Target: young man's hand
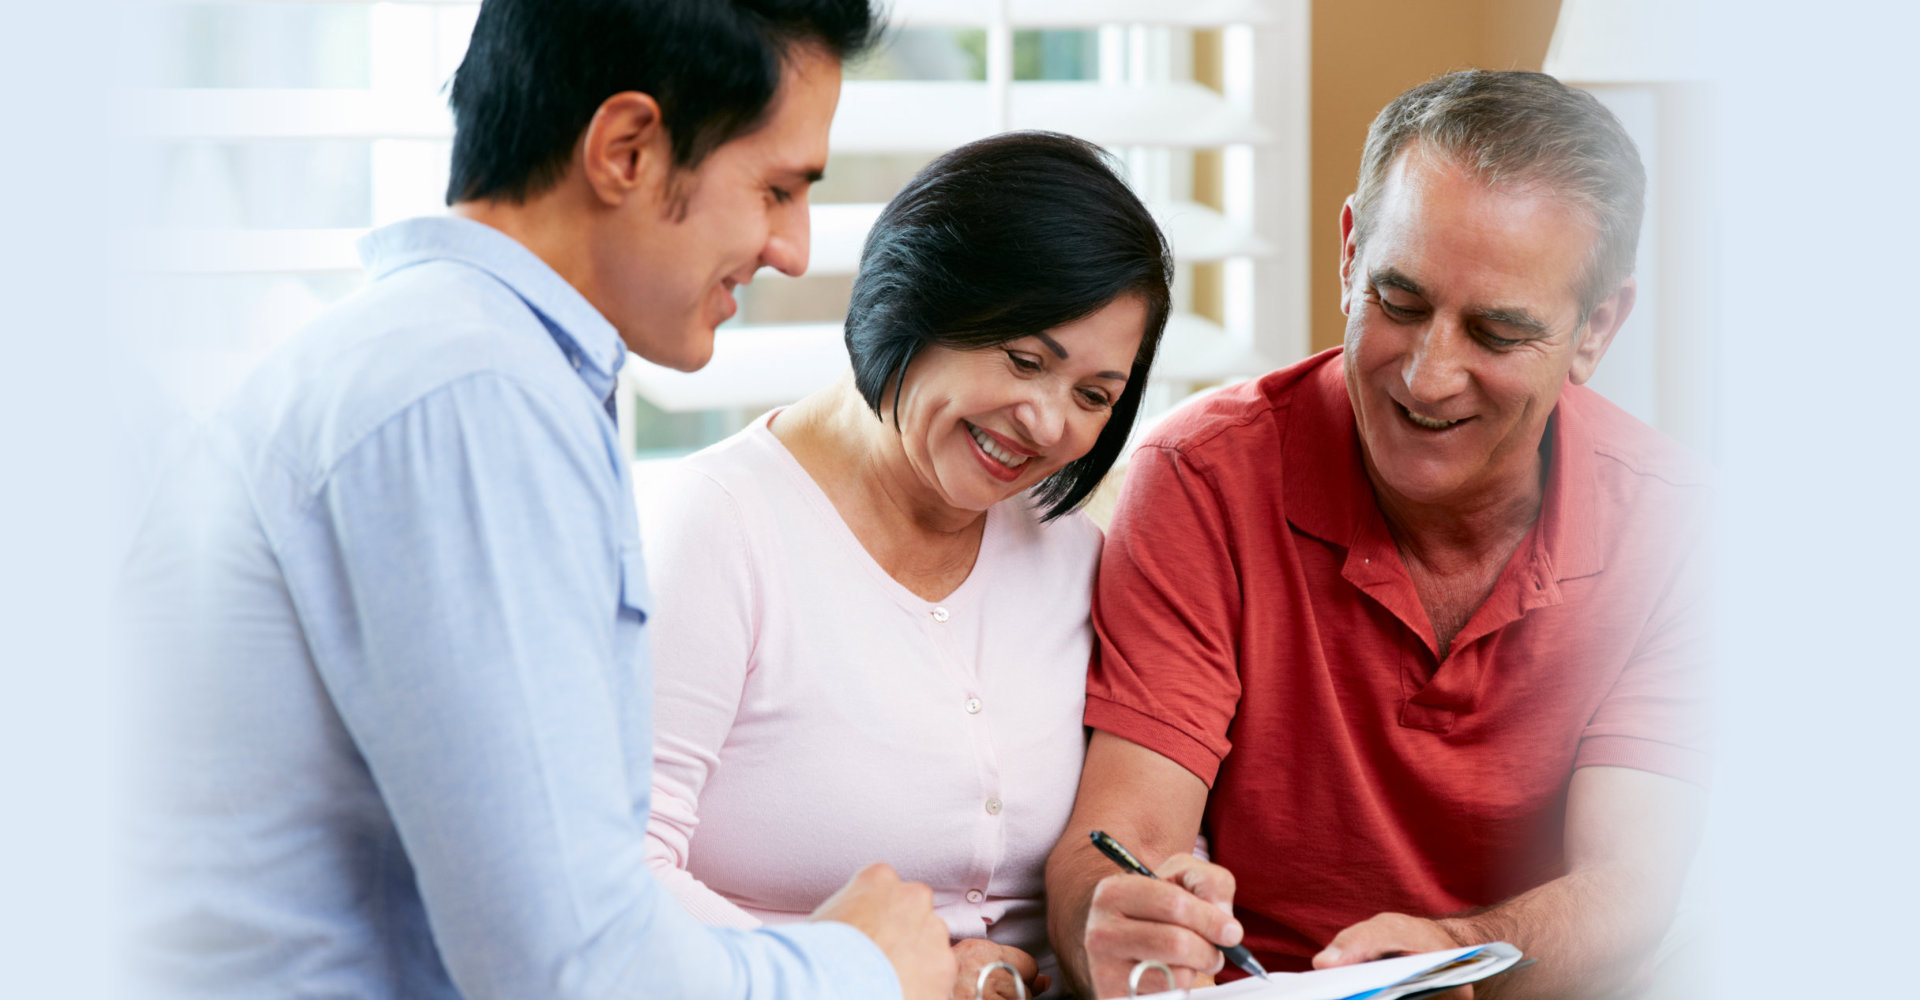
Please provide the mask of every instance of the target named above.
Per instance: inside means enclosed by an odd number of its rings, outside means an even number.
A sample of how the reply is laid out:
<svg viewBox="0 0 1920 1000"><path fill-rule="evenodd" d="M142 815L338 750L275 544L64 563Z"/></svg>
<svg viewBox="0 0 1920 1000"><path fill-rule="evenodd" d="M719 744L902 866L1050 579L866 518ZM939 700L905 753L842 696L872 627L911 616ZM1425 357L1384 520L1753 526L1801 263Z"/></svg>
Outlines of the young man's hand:
<svg viewBox="0 0 1920 1000"><path fill-rule="evenodd" d="M932 912L932 892L925 884L902 882L890 866L878 863L865 868L810 915L811 920L831 920L850 924L873 940L892 965L900 981L904 1000L947 1000L957 972L957 963L950 945L945 924Z"/></svg>

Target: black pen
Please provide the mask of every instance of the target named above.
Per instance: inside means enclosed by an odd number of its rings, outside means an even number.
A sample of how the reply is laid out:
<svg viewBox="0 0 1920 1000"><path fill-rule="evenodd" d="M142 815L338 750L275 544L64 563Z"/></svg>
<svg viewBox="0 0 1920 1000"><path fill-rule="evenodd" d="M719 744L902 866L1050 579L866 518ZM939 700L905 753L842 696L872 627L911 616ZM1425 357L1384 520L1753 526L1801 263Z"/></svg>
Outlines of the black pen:
<svg viewBox="0 0 1920 1000"><path fill-rule="evenodd" d="M1128 872L1158 880L1157 876L1114 839L1103 831L1093 830L1090 835L1093 845L1107 857ZM1268 974L1244 945L1224 946L1216 945L1228 959L1245 972L1270 981Z"/></svg>

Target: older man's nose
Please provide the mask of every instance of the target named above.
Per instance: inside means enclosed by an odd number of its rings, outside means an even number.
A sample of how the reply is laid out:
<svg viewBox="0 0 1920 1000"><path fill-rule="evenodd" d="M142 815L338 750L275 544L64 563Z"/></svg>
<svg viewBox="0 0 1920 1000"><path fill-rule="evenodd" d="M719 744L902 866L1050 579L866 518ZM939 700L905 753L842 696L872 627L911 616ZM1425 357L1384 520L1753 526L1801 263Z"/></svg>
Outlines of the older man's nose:
<svg viewBox="0 0 1920 1000"><path fill-rule="evenodd" d="M1459 324L1437 319L1428 328L1407 358L1403 372L1404 381L1413 400L1420 402L1437 402L1452 397L1464 389L1467 383L1467 362L1472 346L1466 332Z"/></svg>

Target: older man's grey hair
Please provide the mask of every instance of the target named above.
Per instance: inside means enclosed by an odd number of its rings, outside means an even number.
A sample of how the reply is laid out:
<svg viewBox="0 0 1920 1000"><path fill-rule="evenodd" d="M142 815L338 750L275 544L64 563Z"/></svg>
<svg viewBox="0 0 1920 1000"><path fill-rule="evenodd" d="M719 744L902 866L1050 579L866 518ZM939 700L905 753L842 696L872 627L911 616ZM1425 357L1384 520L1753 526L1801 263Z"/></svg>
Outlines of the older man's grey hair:
<svg viewBox="0 0 1920 1000"><path fill-rule="evenodd" d="M1597 232L1577 292L1582 328L1595 307L1633 273L1644 207L1645 173L1637 149L1618 119L1590 94L1566 86L1550 76L1534 72L1467 70L1444 75L1404 92L1379 113L1368 131L1354 201L1356 247L1363 247L1388 175L1400 154L1416 143L1424 152L1441 154L1492 188L1538 185L1586 213Z"/></svg>

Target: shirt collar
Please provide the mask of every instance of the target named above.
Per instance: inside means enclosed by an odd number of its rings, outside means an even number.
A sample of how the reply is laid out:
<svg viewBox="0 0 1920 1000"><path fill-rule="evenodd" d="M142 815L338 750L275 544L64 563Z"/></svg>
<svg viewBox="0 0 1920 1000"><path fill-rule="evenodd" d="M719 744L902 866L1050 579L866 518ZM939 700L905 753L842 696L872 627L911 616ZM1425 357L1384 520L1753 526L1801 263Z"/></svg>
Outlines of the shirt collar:
<svg viewBox="0 0 1920 1000"><path fill-rule="evenodd" d="M1548 428L1551 443L1547 480L1540 521L1540 536L1555 569L1555 579L1566 580L1599 573L1605 564L1599 538L1597 452L1588 419L1574 401L1571 383L1564 388Z"/></svg>
<svg viewBox="0 0 1920 1000"><path fill-rule="evenodd" d="M371 279L378 280L412 265L437 260L456 260L488 273L512 290L540 317L557 344L601 398L609 394L628 352L614 327L579 292L531 250L498 229L473 220L451 216L415 218L381 228L363 236L356 246Z"/></svg>
<svg viewBox="0 0 1920 1000"><path fill-rule="evenodd" d="M1288 521L1301 530L1330 543L1352 548L1364 529L1375 528L1384 537L1385 525L1365 470L1355 419L1345 383L1343 359L1337 356L1305 378L1295 392L1288 419L1284 459L1289 478L1285 500ZM1594 443L1581 411L1563 395L1549 423L1549 466L1535 539L1556 581L1600 573L1604 560L1596 535L1596 479Z"/></svg>
<svg viewBox="0 0 1920 1000"><path fill-rule="evenodd" d="M1295 389L1289 408L1283 462L1287 475L1285 506L1288 520L1298 528L1325 541L1350 548L1367 512L1379 516L1360 450L1356 424L1344 382L1344 366L1339 352L1309 374Z"/></svg>

